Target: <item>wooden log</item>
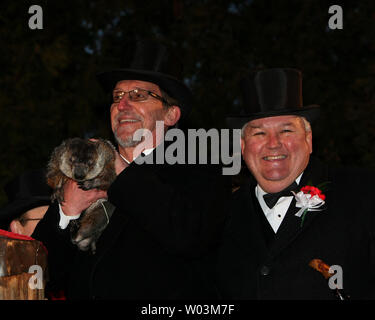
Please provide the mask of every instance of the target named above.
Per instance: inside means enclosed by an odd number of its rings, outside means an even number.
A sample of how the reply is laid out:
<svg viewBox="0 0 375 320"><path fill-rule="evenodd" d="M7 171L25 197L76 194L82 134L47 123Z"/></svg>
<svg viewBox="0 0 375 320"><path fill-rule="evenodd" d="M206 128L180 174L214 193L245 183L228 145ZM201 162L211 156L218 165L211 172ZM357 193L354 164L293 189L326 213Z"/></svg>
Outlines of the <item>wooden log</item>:
<svg viewBox="0 0 375 320"><path fill-rule="evenodd" d="M25 237L19 239L11 238L12 235L3 233L0 236L0 299L5 300L38 300L45 299L44 289L47 278L47 252L41 242L30 238L27 241Z"/></svg>
<svg viewBox="0 0 375 320"><path fill-rule="evenodd" d="M3 300L45 300L45 295L44 288L45 282L42 289L32 288L29 285L30 278L34 275L30 273L23 273L18 275L0 277L0 299Z"/></svg>

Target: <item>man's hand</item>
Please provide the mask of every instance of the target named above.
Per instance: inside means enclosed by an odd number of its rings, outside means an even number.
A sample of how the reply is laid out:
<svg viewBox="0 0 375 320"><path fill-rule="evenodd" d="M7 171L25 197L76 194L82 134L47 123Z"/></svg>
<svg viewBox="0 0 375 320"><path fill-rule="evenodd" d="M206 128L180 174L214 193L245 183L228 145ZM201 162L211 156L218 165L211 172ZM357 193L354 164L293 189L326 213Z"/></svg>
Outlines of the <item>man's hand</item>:
<svg viewBox="0 0 375 320"><path fill-rule="evenodd" d="M64 188L64 202L60 204L65 215L70 216L78 215L83 211L87 209L91 204L102 198L107 198L107 195L106 191L95 189L85 191L79 188L77 182L73 180L66 181Z"/></svg>

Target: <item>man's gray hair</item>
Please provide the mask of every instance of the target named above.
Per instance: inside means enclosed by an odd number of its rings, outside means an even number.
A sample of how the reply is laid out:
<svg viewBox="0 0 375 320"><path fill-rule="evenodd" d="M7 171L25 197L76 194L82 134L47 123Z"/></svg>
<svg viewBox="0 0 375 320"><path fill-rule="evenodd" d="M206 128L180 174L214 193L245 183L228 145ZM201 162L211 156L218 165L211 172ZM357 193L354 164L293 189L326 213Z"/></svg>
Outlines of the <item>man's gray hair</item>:
<svg viewBox="0 0 375 320"><path fill-rule="evenodd" d="M312 130L310 122L304 117L300 116L302 117L298 117L303 121L306 133L307 132L311 132Z"/></svg>

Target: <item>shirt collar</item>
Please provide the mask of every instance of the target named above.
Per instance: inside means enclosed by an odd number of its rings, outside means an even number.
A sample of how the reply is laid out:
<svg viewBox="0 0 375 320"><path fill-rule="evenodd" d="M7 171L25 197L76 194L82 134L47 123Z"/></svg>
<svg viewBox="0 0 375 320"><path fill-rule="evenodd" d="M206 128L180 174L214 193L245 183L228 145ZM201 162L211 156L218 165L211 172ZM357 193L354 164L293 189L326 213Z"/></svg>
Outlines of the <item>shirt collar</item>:
<svg viewBox="0 0 375 320"><path fill-rule="evenodd" d="M155 148L149 148L151 149L146 149L142 151L142 155L143 154L146 156L150 154ZM132 163L131 162L131 161L127 160L122 154L120 154L121 158L128 164ZM134 161L136 158L135 156L132 161Z"/></svg>

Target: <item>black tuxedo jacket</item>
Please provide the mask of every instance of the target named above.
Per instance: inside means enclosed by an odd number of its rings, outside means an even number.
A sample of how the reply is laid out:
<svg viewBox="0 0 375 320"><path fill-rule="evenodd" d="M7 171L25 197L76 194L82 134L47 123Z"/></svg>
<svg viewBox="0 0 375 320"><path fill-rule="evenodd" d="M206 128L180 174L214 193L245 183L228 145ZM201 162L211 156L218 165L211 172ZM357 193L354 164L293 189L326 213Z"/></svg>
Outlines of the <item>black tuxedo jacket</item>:
<svg viewBox="0 0 375 320"><path fill-rule="evenodd" d="M375 176L360 170L352 170L346 169L332 170L312 158L302 177L299 186L311 185L315 186L328 181L325 204L322 211L308 212L301 227L301 218L294 215L298 211L293 200L277 233L274 234L260 207L255 195L256 180L250 180L233 195L231 219L226 228L225 236L219 251L217 266L217 286L223 299L336 299L329 286L328 281L320 273L309 266L311 259L321 259L330 266L335 265L341 266L344 291L354 299L375 298L375 205L372 186Z"/></svg>
<svg viewBox="0 0 375 320"><path fill-rule="evenodd" d="M136 164L134 162L119 175L108 191L108 200L117 207L97 244L97 251L95 255L78 251L70 241L69 231L58 229L59 216L57 203L51 206L43 219L38 225L33 237L43 242L49 251L50 280L48 289L54 292L64 288L68 299L166 299L211 298L216 295L205 276L207 269L206 258L217 245L222 231L227 210L227 201L230 196L230 186L225 188L219 167L200 165ZM154 151L150 156L156 156Z"/></svg>

